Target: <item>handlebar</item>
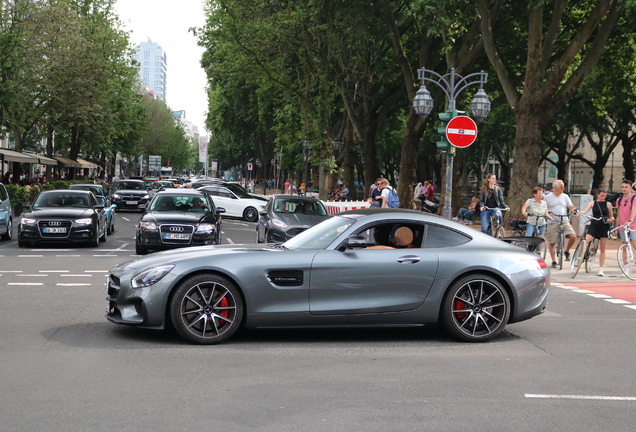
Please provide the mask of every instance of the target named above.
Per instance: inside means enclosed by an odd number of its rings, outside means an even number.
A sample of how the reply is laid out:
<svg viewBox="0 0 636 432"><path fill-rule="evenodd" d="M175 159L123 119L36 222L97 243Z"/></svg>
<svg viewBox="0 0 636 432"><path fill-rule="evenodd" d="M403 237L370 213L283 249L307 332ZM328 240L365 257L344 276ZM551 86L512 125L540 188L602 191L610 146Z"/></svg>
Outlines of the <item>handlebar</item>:
<svg viewBox="0 0 636 432"><path fill-rule="evenodd" d="M506 209L500 208L490 208L486 206L484 206L484 209L487 210L493 210L508 211L511 209L509 208L504 208Z"/></svg>

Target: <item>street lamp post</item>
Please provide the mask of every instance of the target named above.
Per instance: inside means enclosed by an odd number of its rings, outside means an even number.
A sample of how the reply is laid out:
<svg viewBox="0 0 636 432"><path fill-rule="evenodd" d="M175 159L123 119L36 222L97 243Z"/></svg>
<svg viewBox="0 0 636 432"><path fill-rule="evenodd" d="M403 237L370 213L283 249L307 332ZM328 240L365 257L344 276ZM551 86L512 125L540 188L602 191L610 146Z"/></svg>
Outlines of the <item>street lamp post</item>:
<svg viewBox="0 0 636 432"><path fill-rule="evenodd" d="M304 170L303 181L305 185L305 195L306 193L308 179L307 181L309 157L310 157L311 144L310 140L306 139L304 139L302 145L304 160Z"/></svg>
<svg viewBox="0 0 636 432"><path fill-rule="evenodd" d="M446 174L445 203L442 215L449 220L452 216L452 206L451 208L453 163L456 148L447 141L446 134L446 124L459 114L456 108L456 99L463 90L470 85L480 84L480 88L470 103L472 115L478 123L483 121L490 111L490 103L486 94L483 89L483 85L487 80L488 74L482 71L478 73L473 73L463 77L455 72L454 68L448 73L443 76L431 70L420 68L418 72L418 78L422 83L414 98L412 104L417 115L424 120L431 112L434 105L433 100L425 84L427 81L436 84L446 95L448 102L448 110L438 115L444 127L438 128L438 132L443 138L437 142L437 148L447 155ZM427 74L432 75L438 79L428 78Z"/></svg>
<svg viewBox="0 0 636 432"><path fill-rule="evenodd" d="M609 183L609 191L612 192L613 192L613 187L614 163L614 152L612 152L611 157L611 173Z"/></svg>

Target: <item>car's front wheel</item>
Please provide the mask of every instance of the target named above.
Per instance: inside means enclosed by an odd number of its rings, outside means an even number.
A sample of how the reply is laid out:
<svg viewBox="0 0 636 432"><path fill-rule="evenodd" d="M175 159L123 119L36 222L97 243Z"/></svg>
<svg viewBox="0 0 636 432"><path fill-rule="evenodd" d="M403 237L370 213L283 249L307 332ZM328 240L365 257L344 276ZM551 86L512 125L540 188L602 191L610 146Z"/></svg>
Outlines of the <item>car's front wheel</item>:
<svg viewBox="0 0 636 432"><path fill-rule="evenodd" d="M510 300L504 287L495 279L485 275L474 274L464 277L451 286L447 293L443 302L441 316L443 325L446 331L458 339L471 342L488 341L501 333L507 324L510 313Z"/></svg>
<svg viewBox="0 0 636 432"><path fill-rule="evenodd" d="M251 222L256 222L258 219L258 212L256 208L252 207L248 207L244 210L243 215L243 217L246 221Z"/></svg>
<svg viewBox="0 0 636 432"><path fill-rule="evenodd" d="M240 327L243 316L243 300L237 287L230 281L222 276L211 274L198 274L187 279L180 284L171 300L170 307L170 314L172 323L177 332L187 341L198 344L218 344L230 338Z"/></svg>
<svg viewBox="0 0 636 432"><path fill-rule="evenodd" d="M2 239L7 240L11 240L13 235L12 217L9 217L7 223L7 228L6 233L2 235Z"/></svg>
<svg viewBox="0 0 636 432"><path fill-rule="evenodd" d="M141 245L140 245L138 241L135 244L135 250L137 255L144 255L148 253L148 248L144 247Z"/></svg>

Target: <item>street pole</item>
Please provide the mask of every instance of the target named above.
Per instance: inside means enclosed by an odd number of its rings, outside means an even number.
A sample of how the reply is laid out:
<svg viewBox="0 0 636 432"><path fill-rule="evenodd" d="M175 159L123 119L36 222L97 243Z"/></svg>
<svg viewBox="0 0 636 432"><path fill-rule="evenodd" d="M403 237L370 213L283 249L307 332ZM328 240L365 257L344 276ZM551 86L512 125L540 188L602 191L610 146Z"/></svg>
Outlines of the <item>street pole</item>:
<svg viewBox="0 0 636 432"><path fill-rule="evenodd" d="M446 95L448 103L448 108L446 112L438 115L443 125L459 114L456 110L456 99L462 91L470 85L480 84L480 88L471 102L471 111L476 121L481 122L490 113L490 103L483 89L483 84L487 82L488 73L482 72L470 74L464 77L456 73L454 68L448 73L443 76L431 70L420 68L418 72L418 77L421 82L421 86L412 102L415 112L423 119L429 115L433 107L433 101L425 85L426 81L436 84ZM446 153L445 203L442 216L450 220L452 216L452 193L453 181L452 181L455 147L449 143L446 137L446 128L438 128L438 132L443 138L437 142L437 148ZM437 80L428 77L427 74L434 76Z"/></svg>

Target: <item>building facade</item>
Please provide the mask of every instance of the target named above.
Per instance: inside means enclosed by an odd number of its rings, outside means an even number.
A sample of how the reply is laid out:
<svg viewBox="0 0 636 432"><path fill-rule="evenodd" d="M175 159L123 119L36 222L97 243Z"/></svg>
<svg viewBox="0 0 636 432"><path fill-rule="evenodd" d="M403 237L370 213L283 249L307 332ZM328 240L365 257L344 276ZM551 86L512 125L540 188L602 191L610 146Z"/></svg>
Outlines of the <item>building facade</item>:
<svg viewBox="0 0 636 432"><path fill-rule="evenodd" d="M167 103L167 55L161 46L150 39L146 42L143 42L135 47L134 59L139 62L139 79L144 85L154 93L155 98Z"/></svg>

